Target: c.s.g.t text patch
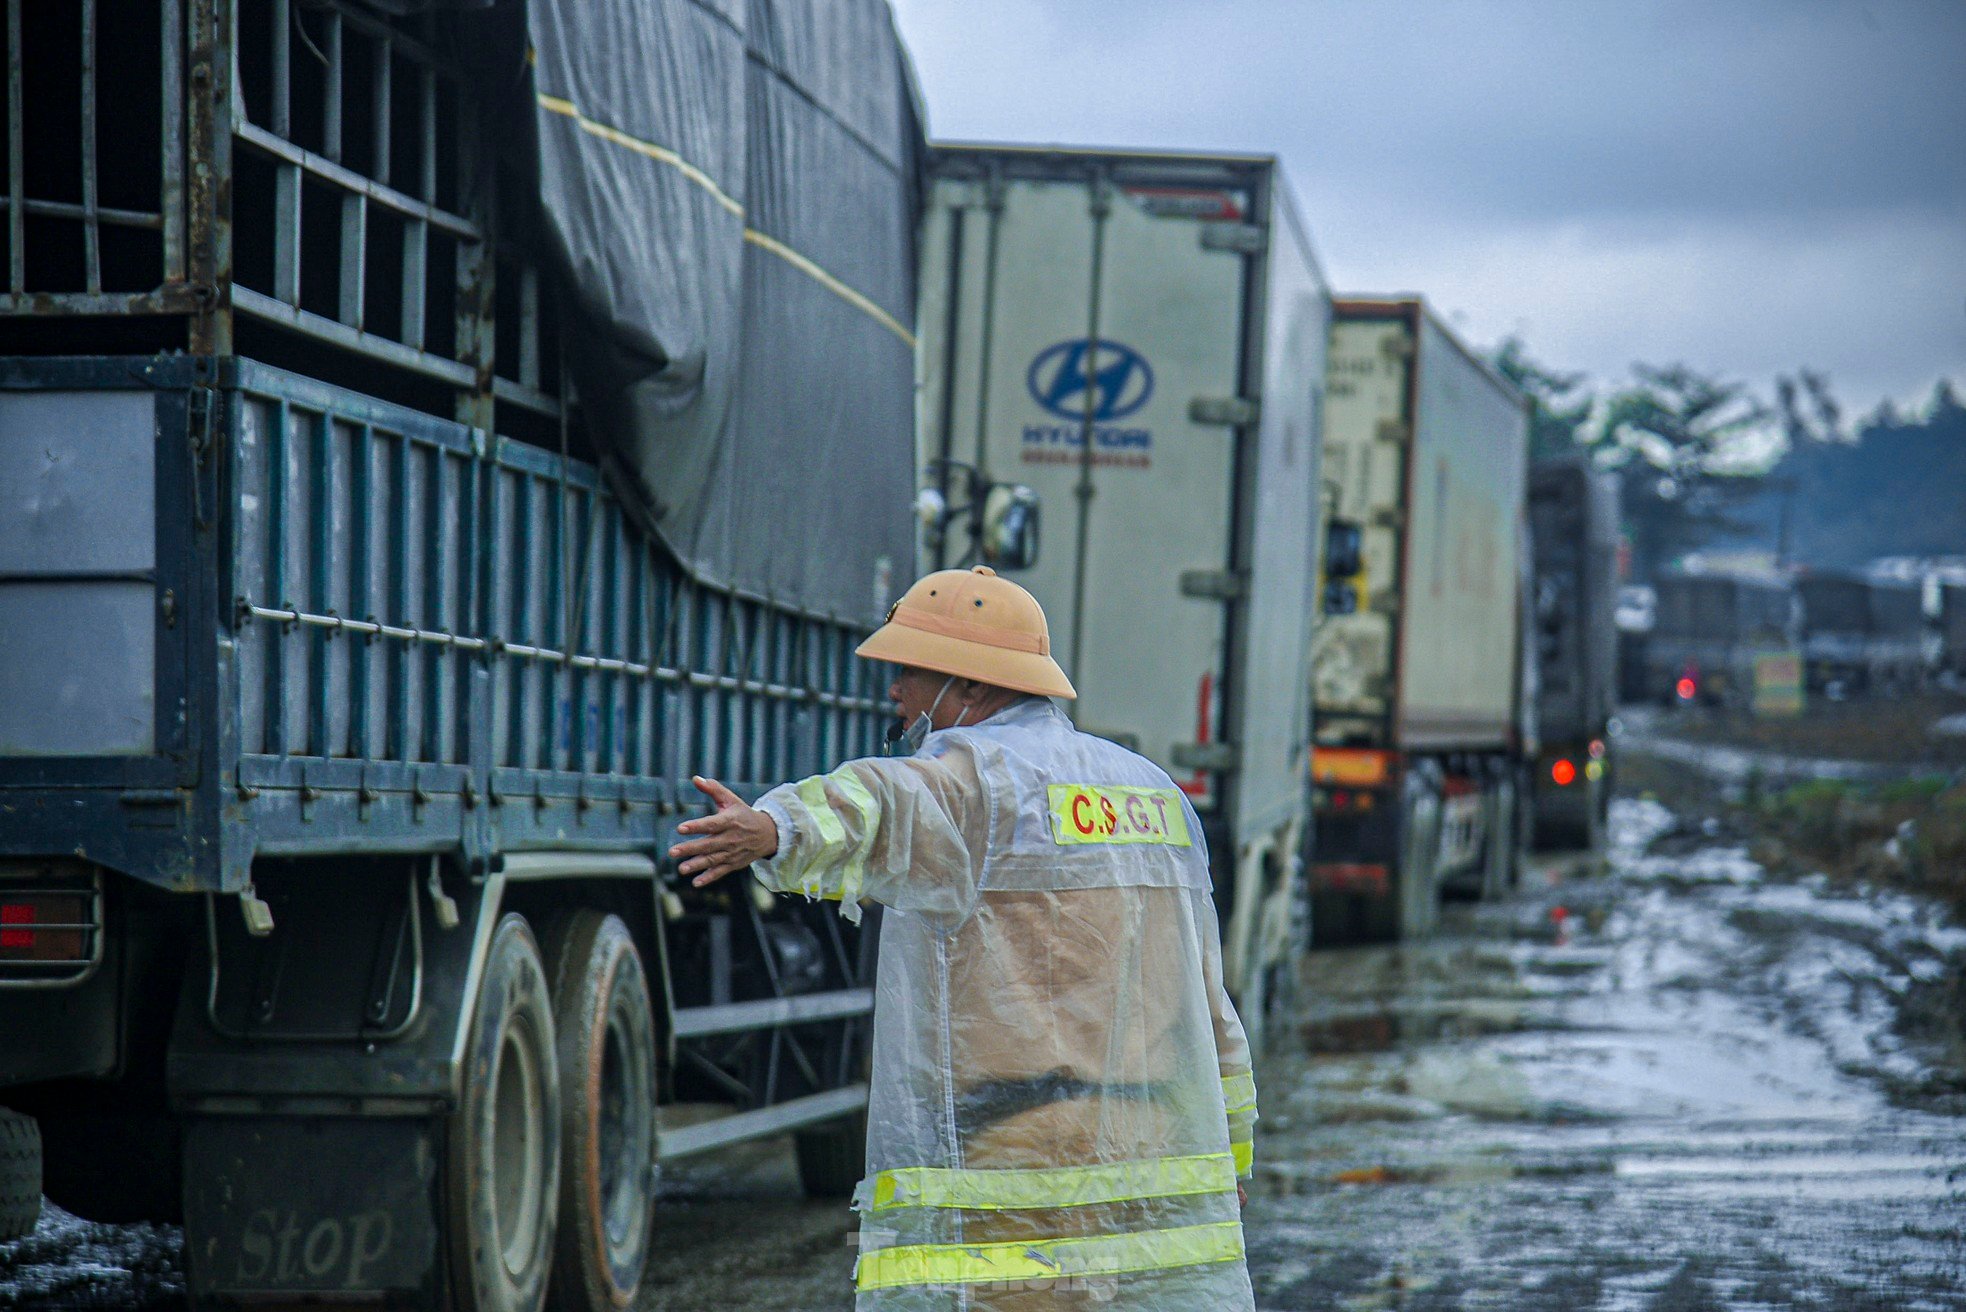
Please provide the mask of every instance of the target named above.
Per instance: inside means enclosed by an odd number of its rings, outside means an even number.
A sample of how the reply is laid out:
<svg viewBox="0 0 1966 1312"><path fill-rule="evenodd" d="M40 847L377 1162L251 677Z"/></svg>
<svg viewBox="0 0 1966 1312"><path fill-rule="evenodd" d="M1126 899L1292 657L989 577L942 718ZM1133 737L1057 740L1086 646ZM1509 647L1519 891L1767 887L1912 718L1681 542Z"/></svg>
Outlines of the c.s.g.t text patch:
<svg viewBox="0 0 1966 1312"><path fill-rule="evenodd" d="M1192 844L1180 795L1175 789L1109 785L1052 784L1047 787L1054 842L1058 845L1103 844L1159 844L1187 847Z"/></svg>

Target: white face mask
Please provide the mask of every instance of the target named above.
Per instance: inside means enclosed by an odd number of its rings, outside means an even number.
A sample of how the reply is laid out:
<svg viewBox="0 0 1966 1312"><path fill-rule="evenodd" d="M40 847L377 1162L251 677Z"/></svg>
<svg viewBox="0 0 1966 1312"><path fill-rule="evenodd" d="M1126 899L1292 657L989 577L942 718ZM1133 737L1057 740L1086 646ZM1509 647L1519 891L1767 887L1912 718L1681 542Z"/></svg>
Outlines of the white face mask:
<svg viewBox="0 0 1966 1312"><path fill-rule="evenodd" d="M889 726L887 742L887 754L895 757L910 756L918 752L933 727L933 715L955 678L951 675L939 691L928 711L919 715L904 728ZM952 727L960 725L969 708L965 707Z"/></svg>

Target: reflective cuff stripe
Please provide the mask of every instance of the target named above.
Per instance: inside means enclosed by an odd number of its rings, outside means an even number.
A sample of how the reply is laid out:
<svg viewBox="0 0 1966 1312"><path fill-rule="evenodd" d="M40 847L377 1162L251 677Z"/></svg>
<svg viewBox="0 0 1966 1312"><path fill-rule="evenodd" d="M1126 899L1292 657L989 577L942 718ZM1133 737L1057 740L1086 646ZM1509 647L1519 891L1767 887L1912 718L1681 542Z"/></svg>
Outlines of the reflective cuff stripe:
<svg viewBox="0 0 1966 1312"><path fill-rule="evenodd" d="M1222 1077L1221 1081L1226 1110L1229 1115L1256 1110L1256 1091L1252 1073L1244 1072Z"/></svg>
<svg viewBox="0 0 1966 1312"><path fill-rule="evenodd" d="M833 814L830 803L825 794L825 777L815 776L799 782L795 792L809 815L823 849L837 848L845 842L845 831L838 818ZM826 864L824 851L817 853L803 854L797 891L814 897L822 895L822 870Z"/></svg>
<svg viewBox="0 0 1966 1312"><path fill-rule="evenodd" d="M842 769L830 775L812 777L798 783L796 794L811 818L822 851L804 855L795 891L807 896L857 903L864 882L866 853L870 850L878 826L879 807L871 792L852 771ZM844 850L848 835L826 792L829 781L843 796L844 802L852 810L859 835L851 852ZM836 867L841 872L838 888L826 888L826 875Z"/></svg>
<svg viewBox="0 0 1966 1312"><path fill-rule="evenodd" d="M864 881L866 856L871 849L878 828L879 807L872 794L856 774L842 768L830 776L855 812L860 838L844 864L838 896L843 902L858 902Z"/></svg>
<svg viewBox="0 0 1966 1312"><path fill-rule="evenodd" d="M913 1286L958 1285L1110 1275L1239 1260L1245 1255L1241 1222L1232 1221L1161 1230L1043 1241L899 1246L863 1252L856 1265L856 1285L862 1291Z"/></svg>
<svg viewBox="0 0 1966 1312"><path fill-rule="evenodd" d="M1237 1177L1247 1177L1253 1172L1253 1142L1248 1140L1231 1143L1231 1152L1234 1160Z"/></svg>
<svg viewBox="0 0 1966 1312"><path fill-rule="evenodd" d="M870 1212L919 1207L991 1210L1060 1208L1152 1198L1234 1191L1235 1165L1229 1152L1075 1167L1020 1169L954 1169L917 1167L881 1171L874 1177Z"/></svg>

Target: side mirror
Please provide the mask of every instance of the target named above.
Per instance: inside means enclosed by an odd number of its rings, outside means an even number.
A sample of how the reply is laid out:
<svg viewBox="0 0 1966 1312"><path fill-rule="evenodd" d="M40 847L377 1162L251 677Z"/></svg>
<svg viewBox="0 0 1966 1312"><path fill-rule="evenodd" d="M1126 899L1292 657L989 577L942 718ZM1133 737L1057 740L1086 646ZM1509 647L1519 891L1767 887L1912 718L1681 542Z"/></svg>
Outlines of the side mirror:
<svg viewBox="0 0 1966 1312"><path fill-rule="evenodd" d="M1039 498L1034 490L1023 484L991 484L985 493L979 547L983 560L995 568L1011 570L1029 569L1036 564L1039 546Z"/></svg>
<svg viewBox="0 0 1966 1312"><path fill-rule="evenodd" d="M945 526L949 518L949 511L946 498L937 488L924 487L917 495L911 507L916 519L930 532L939 533Z"/></svg>
<svg viewBox="0 0 1966 1312"><path fill-rule="evenodd" d="M1358 613L1360 600L1359 575L1362 570L1362 527L1354 521L1332 519L1327 522L1323 558L1324 589L1321 604L1325 615L1347 615Z"/></svg>
<svg viewBox="0 0 1966 1312"><path fill-rule="evenodd" d="M1351 579L1362 571L1362 528L1357 522L1335 519L1328 522L1325 539L1323 574L1329 580Z"/></svg>

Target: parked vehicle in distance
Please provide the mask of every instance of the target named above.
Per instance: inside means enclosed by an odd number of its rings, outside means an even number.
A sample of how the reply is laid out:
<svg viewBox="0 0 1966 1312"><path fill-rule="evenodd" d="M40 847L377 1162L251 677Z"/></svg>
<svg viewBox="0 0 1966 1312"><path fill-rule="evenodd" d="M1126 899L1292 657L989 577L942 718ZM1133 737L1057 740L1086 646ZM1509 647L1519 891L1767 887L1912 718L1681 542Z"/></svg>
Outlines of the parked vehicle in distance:
<svg viewBox="0 0 1966 1312"><path fill-rule="evenodd" d="M1535 463L1530 470L1529 515L1535 577L1529 609L1536 674L1536 731L1539 746L1532 772L1534 837L1540 845L1595 847L1602 845L1612 787L1613 756L1609 725L1616 703L1619 499L1616 479L1580 455Z"/></svg>
<svg viewBox="0 0 1966 1312"><path fill-rule="evenodd" d="M1810 573L1800 576L1795 585L1800 608L1800 632L1807 691L1835 699L1869 694L1892 695L1922 687L1927 669L1921 588L1917 583L1876 580L1852 574Z"/></svg>
<svg viewBox="0 0 1966 1312"><path fill-rule="evenodd" d="M46 1196L89 1219L181 1221L190 1302L534 1309L631 1307L648 1251L659 1163L741 1140L793 1132L806 1187L842 1195L861 1175L875 926L735 880L697 891L665 859L677 824L703 807L690 775L715 774L745 796L877 748L887 716L879 673L851 655L911 562L914 170L925 147L886 4L855 0L741 29L628 21L594 0L483 7L160 0L97 25L93 5L16 5L8 33L13 108L32 145L10 163L11 288L0 308L0 1115L12 1166L24 1114L38 1119ZM707 484L761 465L831 478L761 509ZM689 70L678 80L619 76L622 64Z"/></svg>
<svg viewBox="0 0 1966 1312"><path fill-rule="evenodd" d="M1052 647L1080 694L1072 709L1079 726L1138 751L1168 770L1200 813L1214 863L1227 981L1247 1021L1256 1025L1304 939L1301 856L1307 837L1308 686L1320 411L1330 295L1276 160L1263 156L986 145L936 146L920 283L921 460L933 507L925 553L940 566L989 559L1041 599L1050 620ZM1005 561L993 554L998 522L1015 504L981 489L1012 476L1034 489L1047 525L1043 550L1035 559Z"/></svg>
<svg viewBox="0 0 1966 1312"><path fill-rule="evenodd" d="M1635 703L1652 699L1653 693L1648 678L1648 640L1656 622L1656 590L1649 585L1627 584L1620 587L1614 619L1616 632L1618 699L1620 703Z"/></svg>
<svg viewBox="0 0 1966 1312"><path fill-rule="evenodd" d="M1530 575L1525 518L1528 418L1524 397L1459 342L1415 297L1336 300L1323 431L1326 514L1320 623L1314 657L1313 930L1319 943L1421 936L1433 928L1441 887L1454 883L1492 891L1513 880L1533 754L1533 698L1526 698L1523 593Z"/></svg>
<svg viewBox="0 0 1966 1312"><path fill-rule="evenodd" d="M1944 583L1940 589L1939 630L1940 644L1939 661L1941 668L1958 677L1966 678L1966 583Z"/></svg>
<svg viewBox="0 0 1966 1312"><path fill-rule="evenodd" d="M1646 685L1650 696L1668 705L1711 705L1747 709L1752 703L1756 657L1797 651L1795 593L1785 580L1734 575L1677 573L1661 577L1656 584L1656 623L1647 643Z"/></svg>

